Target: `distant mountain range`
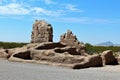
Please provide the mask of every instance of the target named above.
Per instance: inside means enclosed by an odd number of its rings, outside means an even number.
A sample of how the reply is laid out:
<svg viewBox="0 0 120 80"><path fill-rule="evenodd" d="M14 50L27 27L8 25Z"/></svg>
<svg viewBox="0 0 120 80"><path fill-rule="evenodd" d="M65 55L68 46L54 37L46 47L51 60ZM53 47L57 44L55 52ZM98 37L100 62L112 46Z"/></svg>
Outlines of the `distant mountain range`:
<svg viewBox="0 0 120 80"><path fill-rule="evenodd" d="M105 42L95 45L98 46L120 46L120 44L114 44L113 42L109 41Z"/></svg>

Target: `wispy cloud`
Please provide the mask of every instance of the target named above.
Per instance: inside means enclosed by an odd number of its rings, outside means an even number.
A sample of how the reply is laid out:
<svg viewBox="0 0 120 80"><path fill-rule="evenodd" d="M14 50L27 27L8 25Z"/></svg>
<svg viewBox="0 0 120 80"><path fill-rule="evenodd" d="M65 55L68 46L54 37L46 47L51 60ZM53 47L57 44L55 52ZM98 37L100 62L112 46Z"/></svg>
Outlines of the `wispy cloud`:
<svg viewBox="0 0 120 80"><path fill-rule="evenodd" d="M24 4L12 3L7 5L1 6L0 7L0 15L5 15L3 16L8 15L24 15L22 16L26 15L30 15L31 17L40 16L45 18L45 16L47 20L47 17L51 17L50 20L51 18L55 20L54 21L70 22L75 23L91 24L95 23L102 24L108 24L116 22L114 21L113 21L105 19L90 18L88 17L76 17L78 18L74 17L69 17L71 16L67 17L64 16L63 18L63 15L66 15L64 11L62 10L48 10L41 7L34 7L28 6L30 7L26 6L22 5ZM74 9L70 9L74 11L74 10L78 10L76 9L72 8Z"/></svg>
<svg viewBox="0 0 120 80"><path fill-rule="evenodd" d="M44 9L39 7L35 7L30 10L32 10L34 14L38 15L42 15L53 16L58 16L62 15L62 11L60 10L55 11L49 10Z"/></svg>
<svg viewBox="0 0 120 80"><path fill-rule="evenodd" d="M65 8L70 11L80 12L84 12L84 11L77 8L76 5L70 4L65 4Z"/></svg>
<svg viewBox="0 0 120 80"><path fill-rule="evenodd" d="M77 12L75 13L84 12L84 11L79 9L78 7L77 9L77 5L69 4L65 4L58 6L60 7L58 10L54 9L50 9L45 7L35 6L33 6L29 4L20 3L16 2L18 0L10 0L13 2L2 5L0 5L0 16L1 14L3 19L6 16L12 15L16 18L19 16L17 15L22 15L24 19L24 16L30 16L32 18L37 18L37 17L42 19L42 18L51 20L59 22L59 21L61 22L65 22L70 23L68 22L76 23L91 24L97 23L98 24L108 24L115 23L115 21L118 22L120 22L120 20L116 20L112 21L114 20L102 19L95 18L85 17L73 17L68 15L72 13L70 12ZM43 0L46 1L47 4L53 4L54 2L50 0ZM0 0L1 3L8 1L9 0ZM35 0L31 0L33 1Z"/></svg>
<svg viewBox="0 0 120 80"><path fill-rule="evenodd" d="M7 5L1 6L0 7L0 14L3 15L38 15L51 16L59 16L63 14L62 11L63 10L55 10L57 11L53 10L48 10L41 7L29 7L31 6L27 7L21 4L16 3L12 3Z"/></svg>
<svg viewBox="0 0 120 80"><path fill-rule="evenodd" d="M0 3L5 2L5 4L1 5L0 6L0 14L3 15L26 15L30 14L32 18L33 15L37 15L50 16L57 17L55 16L67 15L72 12L84 12L84 11L77 8L76 5L68 4L64 4L64 6L62 5L57 6L57 8L59 9L57 9L49 8L49 5L46 5L46 7L42 6L43 7L37 6L33 6L31 3L29 4L25 2L24 1L24 0L19 1L15 0L0 0L2 2ZM52 7L56 6L57 2L56 2L52 0L41 0L42 1L43 1L47 4L56 4L52 6ZM27 2L31 2L31 1L35 2L35 0L30 0ZM38 1L40 1L38 0L36 0Z"/></svg>
<svg viewBox="0 0 120 80"><path fill-rule="evenodd" d="M16 3L12 3L7 5L1 6L0 7L0 14L4 15L8 14L9 15L22 15L29 14L31 12L29 10L25 8L21 5Z"/></svg>

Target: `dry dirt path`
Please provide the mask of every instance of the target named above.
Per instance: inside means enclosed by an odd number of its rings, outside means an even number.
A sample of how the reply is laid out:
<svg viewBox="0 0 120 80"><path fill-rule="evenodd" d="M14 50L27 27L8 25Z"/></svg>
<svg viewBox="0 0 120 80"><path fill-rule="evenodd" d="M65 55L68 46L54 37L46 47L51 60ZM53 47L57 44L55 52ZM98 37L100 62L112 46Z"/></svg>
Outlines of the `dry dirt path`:
<svg viewBox="0 0 120 80"><path fill-rule="evenodd" d="M57 67L48 65L34 64L26 63L10 62L9 61L0 59L0 80L120 80L120 66L109 66L101 68L91 68L79 70L75 70L61 67Z"/></svg>

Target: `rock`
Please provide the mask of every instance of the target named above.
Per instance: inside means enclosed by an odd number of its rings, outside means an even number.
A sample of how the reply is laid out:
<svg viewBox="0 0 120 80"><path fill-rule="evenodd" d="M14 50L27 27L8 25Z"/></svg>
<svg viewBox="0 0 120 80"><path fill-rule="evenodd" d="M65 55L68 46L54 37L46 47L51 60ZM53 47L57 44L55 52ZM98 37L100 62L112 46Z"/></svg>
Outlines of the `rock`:
<svg viewBox="0 0 120 80"><path fill-rule="evenodd" d="M68 54L75 55L80 55L80 53L78 53L75 47L71 47L67 46L69 47L57 48L53 50L57 53L61 53L68 52Z"/></svg>
<svg viewBox="0 0 120 80"><path fill-rule="evenodd" d="M74 64L72 68L75 69L80 69L92 67L102 67L103 66L103 62L101 56L99 55L91 55L93 56L89 56L85 57L84 61L83 61L80 63Z"/></svg>
<svg viewBox="0 0 120 80"><path fill-rule="evenodd" d="M103 65L102 57L100 55L96 54L94 55L92 55L89 59L89 66L92 67L102 67Z"/></svg>
<svg viewBox="0 0 120 80"><path fill-rule="evenodd" d="M8 58L9 56L9 54L7 54L5 49L1 49L0 52L0 58Z"/></svg>
<svg viewBox="0 0 120 80"><path fill-rule="evenodd" d="M41 43L29 43L29 44L22 46L25 48L29 49L33 49Z"/></svg>
<svg viewBox="0 0 120 80"><path fill-rule="evenodd" d="M65 56L64 53L53 57L52 57L50 61L55 63L68 64L80 63L84 61L84 58L83 57L79 57L79 58L69 56Z"/></svg>
<svg viewBox="0 0 120 80"><path fill-rule="evenodd" d="M43 42L45 43L41 43L35 47L35 49L40 50L53 49L58 47L59 48L67 46L60 43L47 42Z"/></svg>
<svg viewBox="0 0 120 80"><path fill-rule="evenodd" d="M10 49L6 49L6 54L7 52L10 56L15 53L22 52L28 50L27 46L23 46L23 47L18 48L20 47Z"/></svg>
<svg viewBox="0 0 120 80"><path fill-rule="evenodd" d="M83 62L81 63L73 64L72 69L80 69L89 68L89 62Z"/></svg>
<svg viewBox="0 0 120 80"><path fill-rule="evenodd" d="M113 56L113 51L111 50L106 50L108 51L104 51L102 54L103 61L104 65L117 65L118 63L118 62L114 55Z"/></svg>
<svg viewBox="0 0 120 80"><path fill-rule="evenodd" d="M119 65L120 63L120 57L115 58L117 59Z"/></svg>
<svg viewBox="0 0 120 80"><path fill-rule="evenodd" d="M78 52L80 52L81 56L88 56L88 55L84 49L82 49Z"/></svg>
<svg viewBox="0 0 120 80"><path fill-rule="evenodd" d="M84 59L84 58L80 56L79 57L77 56L73 56L68 53L69 52L58 53L54 51L54 49L50 50L31 50L31 58L34 60L47 61L47 62L58 63L68 64L79 63L85 60Z"/></svg>
<svg viewBox="0 0 120 80"><path fill-rule="evenodd" d="M45 58L45 56L50 57L52 56L50 55L60 55L66 53L70 55L80 55L76 50L76 48L74 47L67 47L69 46L65 47L65 45L59 43L45 42L46 43L42 43L37 46L32 50L31 51L31 55L32 59L41 60L41 56L42 58L44 56ZM63 57L65 57L64 55Z"/></svg>
<svg viewBox="0 0 120 80"><path fill-rule="evenodd" d="M49 58L54 56L55 54L53 50L33 50L35 49L31 50L31 54L30 55L33 60L47 60ZM47 59L45 59L46 56Z"/></svg>
<svg viewBox="0 0 120 80"><path fill-rule="evenodd" d="M6 49L5 52L11 56L14 52L15 54L15 50L16 48L12 49Z"/></svg>
<svg viewBox="0 0 120 80"><path fill-rule="evenodd" d="M37 43L48 42L52 42L53 40L53 30L51 24L49 24L45 21L44 20L40 20L39 22L37 19L33 25L33 29L31 37L32 41L31 39L31 43Z"/></svg>
<svg viewBox="0 0 120 80"><path fill-rule="evenodd" d="M30 51L28 50L25 51L12 54L12 56L10 57L21 58L19 59L31 60Z"/></svg>
<svg viewBox="0 0 120 80"><path fill-rule="evenodd" d="M85 57L83 56L72 56L70 61L67 63L72 64L81 63L85 61Z"/></svg>

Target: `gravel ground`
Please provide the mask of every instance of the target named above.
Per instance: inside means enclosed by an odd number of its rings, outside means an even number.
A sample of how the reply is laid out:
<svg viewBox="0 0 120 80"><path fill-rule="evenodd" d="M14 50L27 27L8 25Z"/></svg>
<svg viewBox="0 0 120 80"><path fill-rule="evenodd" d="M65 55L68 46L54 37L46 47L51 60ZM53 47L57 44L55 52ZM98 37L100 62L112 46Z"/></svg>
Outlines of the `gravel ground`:
<svg viewBox="0 0 120 80"><path fill-rule="evenodd" d="M12 62L8 62L10 61L0 59L0 80L120 80L120 66L110 66L99 68L90 68L86 69L76 70L60 67L53 66L47 65L36 64L26 63Z"/></svg>

